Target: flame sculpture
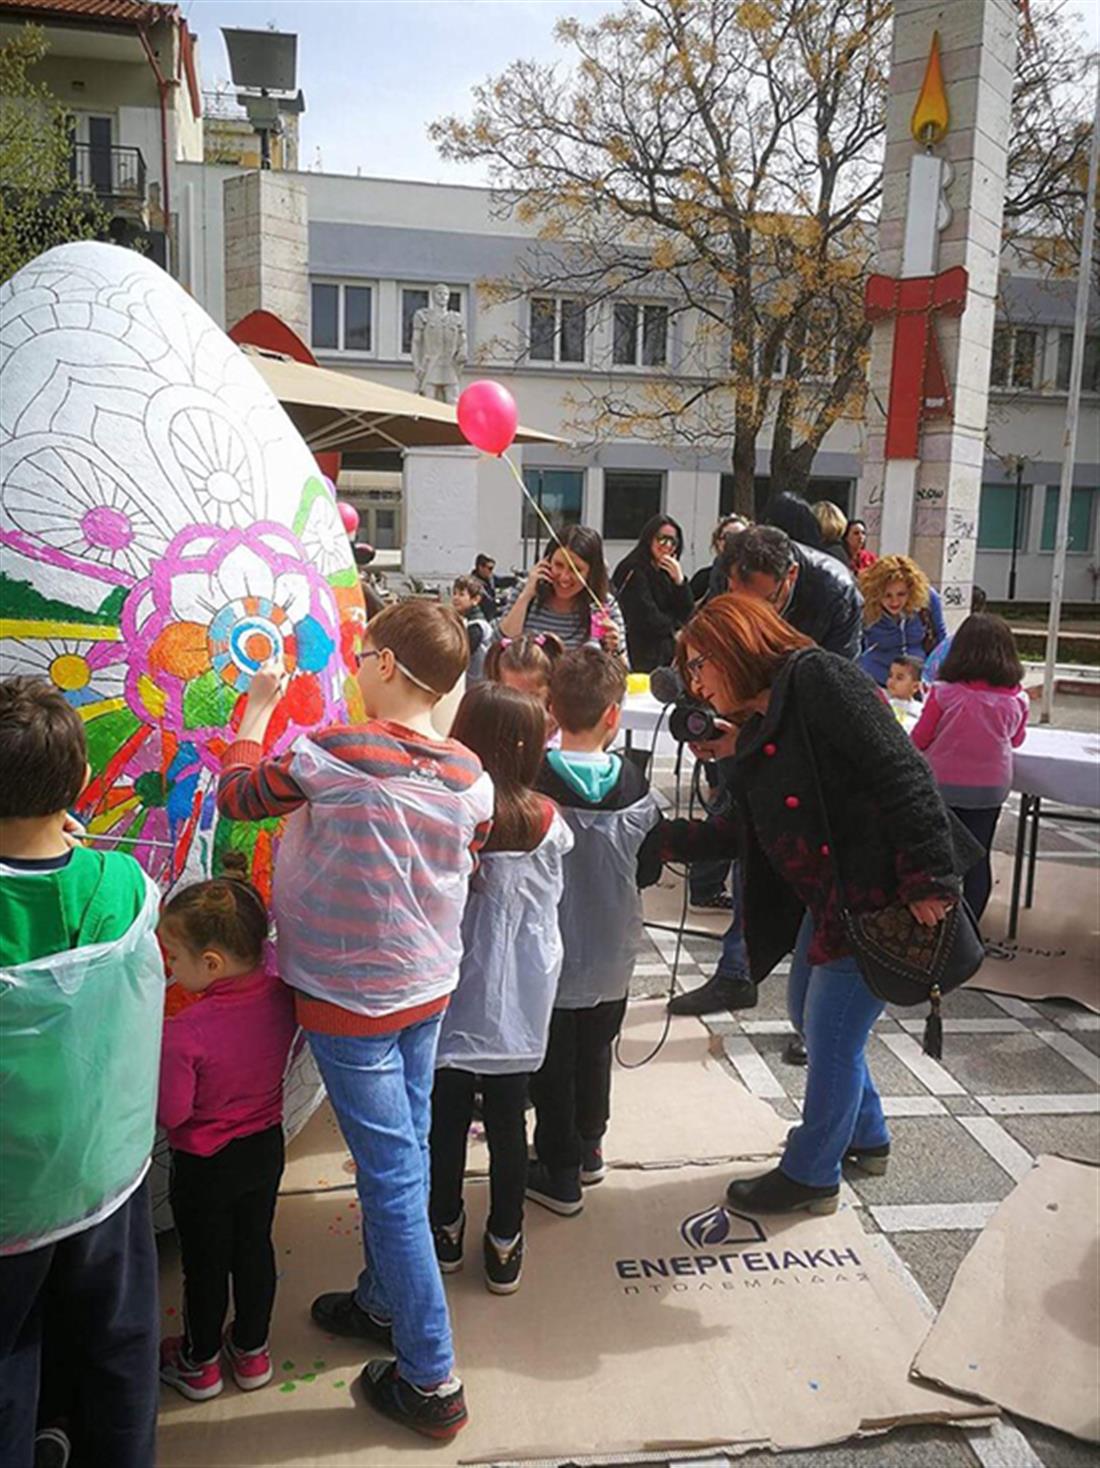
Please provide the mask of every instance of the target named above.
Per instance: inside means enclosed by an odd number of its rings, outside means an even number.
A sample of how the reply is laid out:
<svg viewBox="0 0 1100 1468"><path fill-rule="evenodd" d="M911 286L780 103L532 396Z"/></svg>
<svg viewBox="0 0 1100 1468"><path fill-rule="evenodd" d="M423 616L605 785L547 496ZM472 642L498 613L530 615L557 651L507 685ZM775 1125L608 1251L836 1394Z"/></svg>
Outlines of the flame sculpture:
<svg viewBox="0 0 1100 1468"><path fill-rule="evenodd" d="M930 147L942 140L949 128L950 114L942 70L939 35L938 31L934 31L924 78L911 119L911 132L917 142Z"/></svg>

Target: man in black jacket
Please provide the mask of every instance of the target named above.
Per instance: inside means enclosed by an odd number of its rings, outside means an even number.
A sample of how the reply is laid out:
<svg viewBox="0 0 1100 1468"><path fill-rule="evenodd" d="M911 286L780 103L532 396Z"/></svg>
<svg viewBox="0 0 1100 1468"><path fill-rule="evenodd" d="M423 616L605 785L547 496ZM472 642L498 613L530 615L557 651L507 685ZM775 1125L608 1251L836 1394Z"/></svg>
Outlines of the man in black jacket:
<svg viewBox="0 0 1100 1468"><path fill-rule="evenodd" d="M788 623L815 641L820 647L854 661L861 649L863 599L851 574L837 560L821 551L791 540L781 528L760 524L729 538L716 564L721 584L732 592L766 599ZM668 1006L673 1013L704 1014L752 1007L756 1001L755 984L746 974L724 975L721 964L714 976L699 988L675 997ZM794 1064L805 1064L805 1048L801 1036L793 1033L785 1057ZM734 927L743 923L739 905L735 900ZM732 932L725 941L732 946Z"/></svg>
<svg viewBox="0 0 1100 1468"><path fill-rule="evenodd" d="M754 526L729 539L719 561L719 571L728 590L766 599L786 621L825 649L853 661L859 654L861 645L863 598L850 572L829 554L792 541L784 531L772 526Z"/></svg>

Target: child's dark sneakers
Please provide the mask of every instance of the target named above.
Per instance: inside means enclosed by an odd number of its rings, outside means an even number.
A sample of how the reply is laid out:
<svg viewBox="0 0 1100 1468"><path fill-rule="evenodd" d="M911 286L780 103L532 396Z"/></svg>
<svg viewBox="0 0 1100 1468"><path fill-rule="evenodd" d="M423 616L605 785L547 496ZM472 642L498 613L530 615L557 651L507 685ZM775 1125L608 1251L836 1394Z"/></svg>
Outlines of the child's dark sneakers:
<svg viewBox="0 0 1100 1468"><path fill-rule="evenodd" d="M445 1274L457 1272L462 1268L465 1221L466 1223L464 1208L455 1221L448 1225L433 1225L432 1229L435 1251L441 1272Z"/></svg>
<svg viewBox="0 0 1100 1468"><path fill-rule="evenodd" d="M443 1441L452 1439L467 1423L468 1417L462 1382L455 1376L432 1390L422 1390L399 1377L396 1360L378 1360L368 1362L358 1379L367 1400L374 1408L392 1419L429 1438Z"/></svg>
<svg viewBox="0 0 1100 1468"><path fill-rule="evenodd" d="M607 1171L602 1152L602 1138L591 1141L582 1141L582 1158L579 1179L582 1186L593 1186L603 1181Z"/></svg>
<svg viewBox="0 0 1100 1468"><path fill-rule="evenodd" d="M267 1343L257 1349L246 1351L239 1348L233 1343L231 1330L226 1332L224 1340L224 1352L237 1387L243 1391L252 1391L261 1388L270 1382L274 1374L270 1351Z"/></svg>
<svg viewBox="0 0 1100 1468"><path fill-rule="evenodd" d="M524 1242L522 1232L509 1242L500 1242L486 1231L483 1246L486 1283L490 1292L501 1295L514 1293L518 1288L521 1280L524 1250Z"/></svg>
<svg viewBox="0 0 1100 1468"><path fill-rule="evenodd" d="M525 1196L563 1217L577 1215L583 1208L583 1197L578 1172L574 1169L551 1169L541 1162L533 1161L529 1164Z"/></svg>
<svg viewBox="0 0 1100 1468"><path fill-rule="evenodd" d="M891 1145L887 1143L872 1147L854 1147L849 1150L844 1160L864 1173L873 1176L883 1176L887 1172Z"/></svg>
<svg viewBox="0 0 1100 1468"><path fill-rule="evenodd" d="M169 1337L160 1343L160 1380L173 1388L187 1399L198 1402L209 1400L221 1393L223 1389L223 1380L219 1356L207 1362L197 1363L191 1361L186 1352L184 1337Z"/></svg>
<svg viewBox="0 0 1100 1468"><path fill-rule="evenodd" d="M316 1298L311 1307L311 1317L316 1324L331 1335L360 1339L392 1349L392 1330L390 1322L379 1320L357 1305L354 1291L326 1293Z"/></svg>

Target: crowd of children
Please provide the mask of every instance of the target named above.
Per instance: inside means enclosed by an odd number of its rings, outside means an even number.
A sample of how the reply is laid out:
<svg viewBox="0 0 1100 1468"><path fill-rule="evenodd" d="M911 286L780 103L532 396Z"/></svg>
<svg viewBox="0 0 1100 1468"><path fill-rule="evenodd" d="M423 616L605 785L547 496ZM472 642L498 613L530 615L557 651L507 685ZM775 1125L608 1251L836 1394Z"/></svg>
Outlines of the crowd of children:
<svg viewBox="0 0 1100 1468"><path fill-rule="evenodd" d="M14 994L31 1002L54 982L66 998L18 1020L31 1060L14 1051L0 1213L0 1433L16 1466L62 1462L67 1439L90 1461L135 1468L152 1463L156 1377L197 1402L223 1390L223 1361L241 1390L263 1387L272 1377L269 1331L277 1284L271 1234L283 1164L282 1081L299 1029L313 1052L357 1172L364 1264L352 1287L319 1295L311 1309L318 1326L370 1348L360 1387L376 1409L434 1439L451 1438L468 1419L441 1275L463 1266L463 1181L469 1123L479 1105L490 1155L490 1200L482 1251L488 1289L511 1294L523 1273L525 1197L565 1216L584 1207L584 1190L603 1179L614 1041L622 1025L641 925L640 889L659 877L659 809L637 764L612 752L626 685L622 661L589 644L568 653L543 634L493 642L446 738L432 726L433 708L469 667L475 622L433 602L415 600L388 607L368 624L357 675L367 722L318 731L278 758L263 757L263 740L285 685L285 670L268 664L253 677L238 734L223 755L217 807L238 822L285 817L271 897L278 957L269 944L269 913L238 859L162 903L132 858L86 849L67 828L87 775L82 722L58 691L28 678L0 684L0 759L7 775L0 815L0 945L7 1047ZM974 614L960 627L937 682L921 696L919 668L896 657L887 688L952 807L989 850L1028 712L1012 635L1000 619ZM157 1344L156 1260L145 1180L156 1112L171 1145L171 1196L183 1267L183 1333ZM96 1044L108 1077L124 1066L127 1080L65 1112L87 1060L73 1025L79 1006L99 1006ZM200 998L160 1030L164 982L153 927L174 981ZM979 917L989 896L989 864L968 878L966 893ZM61 972L80 951L79 982ZM536 1110L531 1156L524 1111Z"/></svg>

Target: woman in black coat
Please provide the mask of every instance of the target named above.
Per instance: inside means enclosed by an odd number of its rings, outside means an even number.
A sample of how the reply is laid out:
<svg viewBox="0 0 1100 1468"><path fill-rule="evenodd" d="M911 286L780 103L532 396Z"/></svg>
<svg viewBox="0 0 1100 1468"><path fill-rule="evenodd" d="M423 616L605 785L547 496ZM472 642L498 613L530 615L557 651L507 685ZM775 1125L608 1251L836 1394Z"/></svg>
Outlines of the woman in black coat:
<svg viewBox="0 0 1100 1468"><path fill-rule="evenodd" d="M743 864L745 927L751 977L759 982L793 949L804 979L792 999L792 1020L805 1037L809 1065L802 1123L791 1131L780 1166L755 1180L731 1182L727 1195L732 1207L754 1212L835 1211L843 1161L883 1173L890 1141L877 1090L867 1068L865 1045L883 1005L866 986L846 939L831 853L810 755L813 750L849 906L858 914L904 903L920 923L935 925L960 896L960 878L980 853L962 826L953 825L927 765L903 731L871 680L849 661L815 647L762 600L722 595L708 603L685 628L677 655L684 683L724 719L721 738L694 751L700 758L719 759L731 802L730 817L709 822L669 821L663 827L662 856L667 861L739 856Z"/></svg>
<svg viewBox="0 0 1100 1468"><path fill-rule="evenodd" d="M636 672L650 672L658 667L670 665L675 654L676 634L692 614L693 596L680 562L683 546L681 527L667 515L656 515L646 523L636 545L615 568L612 582L625 623L630 667Z"/></svg>

